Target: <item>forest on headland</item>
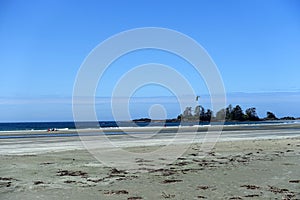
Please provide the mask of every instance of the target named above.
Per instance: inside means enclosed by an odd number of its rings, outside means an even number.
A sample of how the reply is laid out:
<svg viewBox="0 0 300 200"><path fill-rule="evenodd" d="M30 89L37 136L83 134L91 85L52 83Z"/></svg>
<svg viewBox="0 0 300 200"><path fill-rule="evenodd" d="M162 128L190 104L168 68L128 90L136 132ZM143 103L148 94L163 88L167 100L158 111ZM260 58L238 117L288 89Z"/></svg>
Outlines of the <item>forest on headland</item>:
<svg viewBox="0 0 300 200"><path fill-rule="evenodd" d="M214 122L221 121L231 122L238 121L236 122L250 121L257 121L280 120L299 120L300 118L297 118L289 116L278 118L273 112L269 111L266 112L266 116L262 118L259 117L257 113L256 108L254 107L247 108L244 112L241 106L237 104L234 108L231 104L227 107L222 109L215 113L210 109L206 109L200 105L197 105L194 109L191 107L186 107L182 114L178 114L177 118L163 120L154 120L147 118L134 119L133 122L148 122L155 121L178 122L182 121L186 122L193 121L199 121L208 122L212 121Z"/></svg>
<svg viewBox="0 0 300 200"><path fill-rule="evenodd" d="M229 106L223 109L222 109L215 113L210 109L206 109L198 104L193 110L192 107L186 107L183 113L179 115L178 116L176 120L181 121L253 121L274 120L295 120L296 118L290 116L279 118L278 119L274 113L269 111L267 112L265 117L264 118L260 118L257 114L256 109L255 107L247 108L244 112L240 105L236 105L234 108L231 104Z"/></svg>

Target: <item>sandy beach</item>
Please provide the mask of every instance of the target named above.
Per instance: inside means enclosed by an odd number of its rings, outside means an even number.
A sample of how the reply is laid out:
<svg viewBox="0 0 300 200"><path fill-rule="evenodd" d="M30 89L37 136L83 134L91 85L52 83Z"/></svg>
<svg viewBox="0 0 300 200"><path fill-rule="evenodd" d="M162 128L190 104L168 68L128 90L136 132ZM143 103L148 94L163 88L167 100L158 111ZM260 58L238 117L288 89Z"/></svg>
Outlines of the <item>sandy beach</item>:
<svg viewBox="0 0 300 200"><path fill-rule="evenodd" d="M241 126L235 127L226 127L214 147L206 155L202 151L203 132L197 133L193 144L189 143L194 136L193 132L184 132L185 137L177 140L170 145L171 149L178 149L188 146L185 152L172 162L162 167L158 165L158 161L164 162L167 154L147 159L140 156L145 153L155 151L175 136L173 132L151 135L151 131L141 135L127 135L93 136L83 137L88 141L93 142L97 141L97 152L104 152L108 155L116 149L104 145L100 138L108 138L118 148L131 153L128 161L134 163L132 168L109 166L95 158L84 146L79 137L48 137L0 139L0 147L1 165L0 174L0 199L152 199L300 199L300 136L299 125L283 125L277 126L246 128Z"/></svg>

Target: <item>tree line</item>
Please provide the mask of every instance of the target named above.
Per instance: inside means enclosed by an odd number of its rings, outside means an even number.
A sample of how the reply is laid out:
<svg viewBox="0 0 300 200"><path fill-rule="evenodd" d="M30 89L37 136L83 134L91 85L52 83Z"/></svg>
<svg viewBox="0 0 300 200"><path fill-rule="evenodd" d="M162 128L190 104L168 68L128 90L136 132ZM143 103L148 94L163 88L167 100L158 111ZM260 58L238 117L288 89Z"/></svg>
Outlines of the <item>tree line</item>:
<svg viewBox="0 0 300 200"><path fill-rule="evenodd" d="M214 112L210 109L206 109L198 104L193 111L192 107L186 107L183 113L179 115L178 114L177 120L184 121L193 121L195 120L200 121L219 121L223 120L228 121L251 121L272 120L279 120L274 113L268 111L265 118L261 118L257 115L256 108L254 107L246 108L245 113L239 104L234 107L230 104L228 107L220 110L214 115ZM280 118L280 120L295 120L295 118L293 117L283 117L285 118Z"/></svg>

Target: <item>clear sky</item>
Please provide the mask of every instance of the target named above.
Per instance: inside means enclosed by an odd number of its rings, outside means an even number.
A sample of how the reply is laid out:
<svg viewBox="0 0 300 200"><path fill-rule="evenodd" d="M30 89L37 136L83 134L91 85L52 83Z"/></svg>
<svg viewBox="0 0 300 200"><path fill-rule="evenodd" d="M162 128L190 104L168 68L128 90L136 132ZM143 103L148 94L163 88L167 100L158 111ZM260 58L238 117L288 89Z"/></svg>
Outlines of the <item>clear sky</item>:
<svg viewBox="0 0 300 200"><path fill-rule="evenodd" d="M1 71L0 82L0 121L49 121L72 120L71 98L75 79L81 64L90 51L101 42L113 35L129 29L144 27L162 27L172 29L183 33L194 39L206 49L218 67L223 79L228 98L228 103L241 104L244 109L248 106L256 106L261 117L269 110L281 116L289 115L300 116L300 78L300 0L248 0L240 1L236 0L216 1L212 0L178 1L161 1L157 0L145 1L131 0L127 1L115 0L103 1L39 0L0 0L0 67ZM145 51L142 57L138 54L119 61L120 66L128 65L128 69L137 64L152 62L163 62L162 58L170 65L186 65L181 61L161 53ZM116 64L99 85L102 90L97 91L97 97L109 97L111 91L122 71ZM187 67L182 72L190 81L195 90L200 94L208 94L204 87L200 86L203 82L193 75L193 71ZM154 87L138 93L140 97L151 96L165 96ZM103 111L99 113L99 120L108 120L112 117L103 113L110 109L103 104L97 106ZM142 108L144 104L139 104L133 111L132 118L143 116L145 111L137 112L138 108ZM173 109L167 117L175 117L179 110Z"/></svg>

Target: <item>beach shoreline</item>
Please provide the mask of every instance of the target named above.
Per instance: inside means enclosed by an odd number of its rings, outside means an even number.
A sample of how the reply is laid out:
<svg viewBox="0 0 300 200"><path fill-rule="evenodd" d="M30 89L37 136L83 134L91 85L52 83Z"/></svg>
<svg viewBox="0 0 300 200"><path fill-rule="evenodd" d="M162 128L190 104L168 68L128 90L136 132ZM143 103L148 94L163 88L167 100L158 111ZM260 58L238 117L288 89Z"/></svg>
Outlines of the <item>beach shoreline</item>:
<svg viewBox="0 0 300 200"><path fill-rule="evenodd" d="M43 134L72 134L79 133L77 134L94 133L118 133L129 132L136 133L151 132L155 132L159 131L162 133L167 132L178 131L193 132L195 131L200 132L204 132L210 129L216 128L216 129L224 131L247 130L251 130L255 129L256 130L281 129L300 129L300 123L297 122L293 123L281 123L263 124L255 123L251 124L247 124L213 125L204 125L182 126L148 126L142 127L144 126L128 127L115 127L93 128L88 128L68 129L70 128L55 129L55 131L41 130L24 130L4 131L0 131L0 136L7 135L23 135L28 134L26 135Z"/></svg>
<svg viewBox="0 0 300 200"><path fill-rule="evenodd" d="M208 152L203 152L202 148L205 131L197 133L198 140L192 140L195 136L193 132L182 132L184 137L170 143L171 150L178 150L184 147L189 147L172 162L167 162L166 155L161 154L157 156L143 158L144 154L162 148L163 144L171 140L177 133L154 134L150 132L134 135L107 135L80 137L53 137L6 139L0 139L0 154L1 163L0 176L0 199L18 199L108 199L237 199L300 199L300 175L300 134L298 125L276 125L247 128L241 127L231 127L223 131L220 137ZM128 163L132 164L128 168L116 165L108 165L104 157L96 158L92 149L87 150L81 140L85 139L92 142L97 141L97 150L104 152L109 155L119 149L129 153ZM100 138L107 139L114 144L114 148L107 146L105 140L95 140ZM163 166L158 162L165 162Z"/></svg>
<svg viewBox="0 0 300 200"><path fill-rule="evenodd" d="M200 148L199 144L192 145L190 149L174 162L164 167L155 170L151 169L153 161L136 158L139 169L135 170L125 170L106 166L97 160L85 149L22 155L0 155L2 161L0 175L0 195L1 199L90 199L135 199L164 199L168 198L179 199L247 199L251 197L255 199L295 199L300 198L299 187L300 176L299 171L300 163L299 159L300 153L300 137L287 139L249 140L219 142L206 157L198 157L197 153ZM131 151L143 152L147 148L143 146L129 147Z"/></svg>

